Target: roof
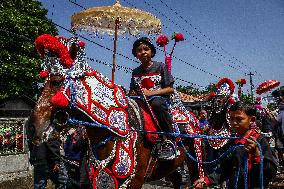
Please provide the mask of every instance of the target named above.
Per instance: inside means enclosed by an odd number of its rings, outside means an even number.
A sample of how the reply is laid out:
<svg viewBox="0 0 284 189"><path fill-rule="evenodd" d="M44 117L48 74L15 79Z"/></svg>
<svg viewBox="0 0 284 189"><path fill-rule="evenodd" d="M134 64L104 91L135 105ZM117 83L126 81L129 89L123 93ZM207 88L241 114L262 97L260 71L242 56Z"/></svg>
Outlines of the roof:
<svg viewBox="0 0 284 189"><path fill-rule="evenodd" d="M182 102L195 102L206 101L208 97L208 94L206 94L195 96L190 95L180 92L178 92L180 98Z"/></svg>

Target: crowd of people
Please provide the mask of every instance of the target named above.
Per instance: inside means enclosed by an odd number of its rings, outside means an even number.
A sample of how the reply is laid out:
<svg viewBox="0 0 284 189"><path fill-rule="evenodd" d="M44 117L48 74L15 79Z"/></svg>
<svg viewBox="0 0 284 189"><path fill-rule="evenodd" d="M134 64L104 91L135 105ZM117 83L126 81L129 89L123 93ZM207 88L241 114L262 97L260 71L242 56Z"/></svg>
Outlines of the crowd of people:
<svg viewBox="0 0 284 189"><path fill-rule="evenodd" d="M209 163L206 167L206 176L197 180L193 183L192 188L201 188L212 185L226 183L227 188L244 188L245 184L249 188L256 188L260 186L260 180L262 180L265 187L274 179L279 167L284 165L283 154L283 148L280 144L284 142L284 86L274 96L278 98L279 114L272 122L268 120L268 111L260 110L253 104L238 101L234 103L228 108L229 122L233 135L241 138L230 140L226 146L227 150L231 147L236 147L234 151L227 156L214 168ZM76 188L90 189L91 185L88 179L87 157L86 156L89 146L86 132L83 130L78 131L73 129L68 135L68 140L64 141L64 159L60 150L63 144L59 132L55 131L52 137L46 141L41 143L35 140L30 148L31 152L31 156L30 160L34 168L34 189L42 189L46 187L48 177L52 180L58 189L64 189L70 187L68 181L70 176L67 172L66 168L68 161L77 162L80 167L76 169L81 173L75 175L72 179L78 182ZM155 55L156 51L154 46L148 38L143 37L134 42L132 53L142 64L133 71L130 87L129 96L136 95L142 95L146 97L151 108L158 125L158 129L166 133L173 133L171 116L169 112L168 105L170 99L170 95L174 93L174 78L163 63L152 60ZM198 115L201 131L205 134L211 134L211 126L208 117L208 113L212 110L208 109L202 109ZM204 139L204 148L206 152L206 156L205 161L211 161L218 158L208 141ZM163 141L171 141L174 143L175 139L169 135L160 139ZM270 139L275 138L276 144L274 147ZM262 169L263 175L259 170ZM267 133L273 133L268 136Z"/></svg>

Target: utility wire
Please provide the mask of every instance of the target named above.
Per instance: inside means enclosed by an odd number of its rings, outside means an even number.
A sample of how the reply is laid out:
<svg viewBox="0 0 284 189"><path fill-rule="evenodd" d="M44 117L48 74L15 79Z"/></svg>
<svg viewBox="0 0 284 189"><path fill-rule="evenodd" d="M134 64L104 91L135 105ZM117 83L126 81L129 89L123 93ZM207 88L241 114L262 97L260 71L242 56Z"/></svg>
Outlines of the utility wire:
<svg viewBox="0 0 284 189"><path fill-rule="evenodd" d="M175 25L185 32L189 34L192 38L196 40L203 45L208 49L214 52L220 56L222 57L224 56L217 51L212 48L207 44L203 42L196 36L192 33L185 29L179 25L166 15L158 10L158 9L153 6L149 3L144 0L144 3L149 6L164 17L173 24ZM213 55L204 49L190 41L194 47L195 47L202 51L208 55L216 59L220 62L223 62L222 59L218 58L218 57ZM226 65L236 70L240 70L234 66L225 63L225 65ZM238 65L235 66L237 66L242 69L243 68ZM235 65L234 62L233 64Z"/></svg>
<svg viewBox="0 0 284 189"><path fill-rule="evenodd" d="M193 28L196 30L214 44L228 54L231 55L230 53L226 51L217 43L212 40L195 27L189 22L186 19L181 16L174 10L165 3L160 0L161 2L178 16L181 18ZM192 45L209 55L215 58L217 58L218 61L222 61L221 59L213 56L206 51L205 52L202 48L197 45L193 43L192 44ZM224 58L226 57L224 56L217 51L213 49L208 45L203 43L206 47L212 50L219 55ZM87 8L71 0L68 0L69 2L86 10ZM175 24L174 22L170 20L167 16L162 13L161 13L156 9L144 0L144 2L150 6L165 17ZM190 32L186 31L188 33L194 37L197 40L202 43L202 41L192 34ZM202 71L202 69L199 69L199 68L188 63L189 62L181 61L186 63L189 65ZM128 2L125 3L127 3L131 6L135 7L136 6ZM216 75L209 72L210 73L206 73L210 75L216 76ZM234 66L228 65L230 67L237 70ZM167 26L163 25L163 27L169 28ZM237 64L238 67L243 68L241 66ZM241 63L243 64L246 66L248 66L244 64L245 63ZM181 27L177 25L176 23L177 27ZM130 40L130 38L126 38L129 40ZM260 73L257 74L260 75L262 77ZM253 72L257 73L256 71ZM231 63L230 59L229 60ZM226 63L225 65L227 65Z"/></svg>
<svg viewBox="0 0 284 189"><path fill-rule="evenodd" d="M89 39L81 35L77 35L79 36L83 39L85 39L85 40L100 46L101 48L101 46L108 50L110 50L109 48L105 47L102 45L97 43L92 40ZM64 26L57 25L59 24L53 23L57 26L71 33L71 34L75 34L70 30L69 29L62 27ZM185 80L178 78L180 80L191 84L197 86L205 88L204 87L204 86L199 85ZM123 56L123 57L133 61L139 63L139 62L128 57L122 54L118 53L117 53L118 55ZM94 58L91 60L95 60ZM203 70L205 72L205 73L207 72ZM128 67L123 67L126 68ZM202 72L202 69L200 69L201 70ZM103 62L102 60L101 62ZM130 69L129 67L128 69ZM217 75L216 77L218 77Z"/></svg>
<svg viewBox="0 0 284 189"><path fill-rule="evenodd" d="M177 56L173 56L173 58L174 58L194 68L205 73L215 77L217 78L221 78L221 77L209 72L202 69L197 66L194 65L189 63L188 62L176 57ZM67 0L70 2L76 5L78 4L76 3L77 4L73 3L71 0ZM89 39L85 38L83 38L89 41L90 43L91 41ZM132 61L134 61L138 63L140 62L137 61L132 59ZM64 29L68 31L68 29L64 28ZM107 50L112 50L108 48ZM81 4L80 7L83 7ZM60 27L63 27L61 26L57 25ZM119 55L121 55L120 53ZM124 57L126 57L125 55ZM85 10L85 7L84 8ZM70 30L69 31L70 33ZM80 36L81 38L81 35ZM128 39L129 41L129 38Z"/></svg>
<svg viewBox="0 0 284 189"><path fill-rule="evenodd" d="M230 53L227 51L220 45L216 42L211 39L210 37L206 35L202 32L196 27L192 25L189 21L182 16L175 10L172 7L167 5L164 1L160 0L160 2L163 4L169 9L173 12L180 18L185 21L185 23L189 24L194 30L199 31L197 32L206 38L210 41L216 46L222 50L222 51L226 53L233 59L240 63L244 66L248 68L249 70L253 70L251 69L253 68L248 65L244 63L235 57ZM256 73L260 75L261 75L261 74L255 71L254 72ZM231 62L231 61L229 58L228 60Z"/></svg>
<svg viewBox="0 0 284 189"><path fill-rule="evenodd" d="M33 39L21 34L17 34L4 28L0 28L0 32L1 31L9 35L12 35L17 37L20 38L24 39L28 41L34 41L34 39ZM112 67L112 64L106 62L101 60L99 60L95 58L86 57L88 60L101 64L111 67ZM132 69L128 67L117 65L116 66L118 70L121 70L129 74L130 72L131 74L133 69ZM177 77L173 77L176 79L184 82L201 88L205 88L204 86L191 82L188 81ZM69 32L73 34L73 32L57 24L56 25L65 29ZM89 42L93 42L91 40L87 39ZM85 37L84 39L86 39Z"/></svg>
<svg viewBox="0 0 284 189"><path fill-rule="evenodd" d="M93 58L87 57L88 60L101 64L105 65L109 67L112 67L112 64L99 60L95 58ZM191 85L197 86L197 87L201 88L205 88L207 87L191 82L190 82L186 80L182 79L178 77L174 77L174 79L182 81ZM132 73L133 69L132 69L128 67L117 65L116 67L120 70L121 70L129 74L130 73Z"/></svg>
<svg viewBox="0 0 284 189"><path fill-rule="evenodd" d="M105 46L101 44L87 38L80 34L74 34L71 30L64 27L54 22L55 25L68 32L74 35L76 35L87 41L96 45L109 51L114 51L108 47ZM116 54L125 58L134 62L137 62L138 64L138 61L131 58L127 56L117 52Z"/></svg>

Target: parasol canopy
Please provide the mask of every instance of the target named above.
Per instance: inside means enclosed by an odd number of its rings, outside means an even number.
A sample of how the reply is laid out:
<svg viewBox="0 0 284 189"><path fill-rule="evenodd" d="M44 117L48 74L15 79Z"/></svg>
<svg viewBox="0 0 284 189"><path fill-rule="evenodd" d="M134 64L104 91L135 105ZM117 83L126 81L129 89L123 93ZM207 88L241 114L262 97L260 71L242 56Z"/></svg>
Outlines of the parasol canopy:
<svg viewBox="0 0 284 189"><path fill-rule="evenodd" d="M279 86L280 84L280 82L276 80L268 80L264 82L257 87L256 92L259 95L267 92Z"/></svg>
<svg viewBox="0 0 284 189"><path fill-rule="evenodd" d="M122 35L126 33L132 35L137 35L141 33L150 34L157 34L161 32L161 22L158 18L151 14L147 12L138 9L120 6L119 0L116 0L116 3L112 6L106 6L90 8L86 10L77 13L72 16L72 30L91 32L96 34L101 33L106 33L110 35L115 35L114 39L113 60L112 77L112 81L114 81L114 76L116 65L116 48L117 36L118 34Z"/></svg>
<svg viewBox="0 0 284 189"><path fill-rule="evenodd" d="M111 35L115 34L116 21L119 21L118 25L117 32L121 35L126 33L132 35L136 35L141 33L150 34L156 34L161 32L161 21L156 17L150 13L137 9L133 8L125 7L120 4L118 0L113 6L109 6L95 7L76 13L72 17L72 28L76 30L91 32L96 33L106 33Z"/></svg>

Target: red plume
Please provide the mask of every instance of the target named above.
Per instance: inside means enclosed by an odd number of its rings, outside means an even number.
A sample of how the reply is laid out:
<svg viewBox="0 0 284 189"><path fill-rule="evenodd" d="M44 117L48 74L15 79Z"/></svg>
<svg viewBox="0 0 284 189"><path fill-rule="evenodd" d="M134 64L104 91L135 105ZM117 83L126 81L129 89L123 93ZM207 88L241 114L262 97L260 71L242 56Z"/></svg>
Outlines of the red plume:
<svg viewBox="0 0 284 189"><path fill-rule="evenodd" d="M231 96L230 96L228 100L228 103L232 105L233 104L236 102L234 98Z"/></svg>
<svg viewBox="0 0 284 189"><path fill-rule="evenodd" d="M231 94L233 94L235 86L234 85L234 84L231 79L227 78L223 78L216 84L216 88L220 88L220 86L224 83L230 84L229 85Z"/></svg>

